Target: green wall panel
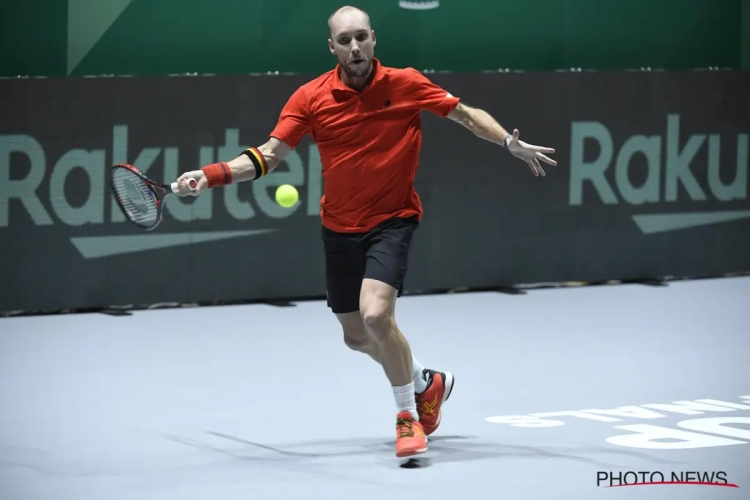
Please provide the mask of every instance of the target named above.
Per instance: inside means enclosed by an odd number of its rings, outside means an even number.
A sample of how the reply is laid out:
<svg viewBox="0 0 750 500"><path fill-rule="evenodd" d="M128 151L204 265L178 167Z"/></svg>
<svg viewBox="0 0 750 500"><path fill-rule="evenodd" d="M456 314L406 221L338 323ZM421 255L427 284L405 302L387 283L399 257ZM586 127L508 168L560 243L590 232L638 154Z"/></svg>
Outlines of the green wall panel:
<svg viewBox="0 0 750 500"><path fill-rule="evenodd" d="M399 7L399 0L363 0L356 4L369 12L379 40L376 53L386 64L440 70L463 71L504 68L540 71L574 67L609 70L647 66L657 68L740 67L742 63L743 0L440 0L437 9L411 10ZM58 76L100 74L162 75L172 73L243 73L273 71L318 73L328 69L336 62L327 50L326 19L343 2L326 0L7 0L2 3L1 63L3 76L22 74Z"/></svg>
<svg viewBox="0 0 750 500"><path fill-rule="evenodd" d="M0 0L0 76L37 75L64 75L66 70L67 16L67 2L63 0Z"/></svg>
<svg viewBox="0 0 750 500"><path fill-rule="evenodd" d="M744 69L750 69L750 0L742 0L742 7L741 38L741 67Z"/></svg>

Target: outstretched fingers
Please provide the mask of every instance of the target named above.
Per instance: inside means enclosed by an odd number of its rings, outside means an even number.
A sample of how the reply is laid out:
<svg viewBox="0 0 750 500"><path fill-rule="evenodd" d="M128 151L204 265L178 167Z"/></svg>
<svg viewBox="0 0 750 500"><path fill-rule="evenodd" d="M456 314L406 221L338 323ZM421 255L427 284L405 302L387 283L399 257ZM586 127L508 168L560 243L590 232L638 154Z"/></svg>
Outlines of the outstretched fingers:
<svg viewBox="0 0 750 500"><path fill-rule="evenodd" d="M546 176L546 174L539 162L537 158L535 158L532 160L534 163L534 165L541 176Z"/></svg>
<svg viewBox="0 0 750 500"><path fill-rule="evenodd" d="M536 158L543 161L548 164L555 166L558 165L556 161L540 153L537 153Z"/></svg>
<svg viewBox="0 0 750 500"><path fill-rule="evenodd" d="M527 161L527 162L534 176L546 176L546 173L544 171L536 158L533 158Z"/></svg>

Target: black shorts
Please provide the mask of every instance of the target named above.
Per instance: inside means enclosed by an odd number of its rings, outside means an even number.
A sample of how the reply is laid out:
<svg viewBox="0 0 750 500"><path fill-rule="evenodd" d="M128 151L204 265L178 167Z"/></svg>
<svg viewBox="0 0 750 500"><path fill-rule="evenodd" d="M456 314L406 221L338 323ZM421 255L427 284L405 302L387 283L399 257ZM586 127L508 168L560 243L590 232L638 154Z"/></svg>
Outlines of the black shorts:
<svg viewBox="0 0 750 500"><path fill-rule="evenodd" d="M368 278L380 281L390 285L398 290L398 297L403 293L403 283L407 272L409 255L413 235L419 225L418 218L394 218L383 222L367 233L338 233L323 227L322 232L326 265L326 286L328 306L337 314L359 311L360 293L363 278Z"/></svg>

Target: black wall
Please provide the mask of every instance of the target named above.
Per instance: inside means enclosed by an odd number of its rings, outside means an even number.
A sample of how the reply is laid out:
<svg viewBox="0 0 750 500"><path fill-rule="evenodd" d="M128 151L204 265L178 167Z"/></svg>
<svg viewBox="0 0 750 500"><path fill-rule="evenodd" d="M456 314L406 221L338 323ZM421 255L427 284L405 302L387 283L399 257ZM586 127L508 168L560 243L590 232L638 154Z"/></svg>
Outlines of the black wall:
<svg viewBox="0 0 750 500"><path fill-rule="evenodd" d="M748 135L750 131L750 71L505 74L432 74L428 76L467 103L487 110L507 128L519 128L522 140L557 148L558 167L547 166L547 178L535 178L526 165L497 146L477 138L459 125L425 113L423 120L425 139L417 186L425 207L425 217L416 237L406 288L411 291L572 280L591 281L672 276L704 276L750 270L750 202L748 198ZM173 301L213 301L324 295L323 266L318 210L321 185L317 152L308 137L281 168L263 181L213 190L194 200L168 199L169 214L158 230L146 234L123 221L108 192L107 168L120 160L134 163L156 178L170 178L213 161L233 158L242 148L264 142L288 96L310 76L217 77L1 80L0 130L0 310L77 308ZM300 205L286 211L273 203L274 187L287 181L300 187Z"/></svg>

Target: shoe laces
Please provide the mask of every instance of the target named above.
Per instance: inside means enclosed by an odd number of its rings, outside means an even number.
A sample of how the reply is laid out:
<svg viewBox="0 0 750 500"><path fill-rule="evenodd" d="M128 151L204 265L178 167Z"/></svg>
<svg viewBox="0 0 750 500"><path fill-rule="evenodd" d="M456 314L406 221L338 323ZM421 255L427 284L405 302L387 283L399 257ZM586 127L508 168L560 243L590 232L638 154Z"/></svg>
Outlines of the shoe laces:
<svg viewBox="0 0 750 500"><path fill-rule="evenodd" d="M400 438L410 437L414 437L414 432L413 428L414 420L410 418L397 418L397 428L398 434Z"/></svg>

